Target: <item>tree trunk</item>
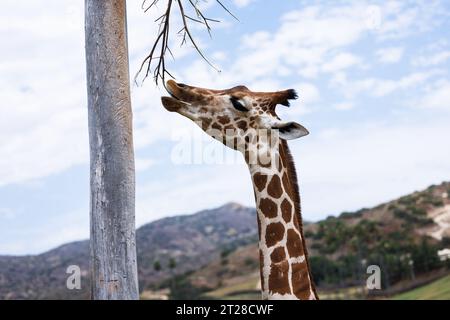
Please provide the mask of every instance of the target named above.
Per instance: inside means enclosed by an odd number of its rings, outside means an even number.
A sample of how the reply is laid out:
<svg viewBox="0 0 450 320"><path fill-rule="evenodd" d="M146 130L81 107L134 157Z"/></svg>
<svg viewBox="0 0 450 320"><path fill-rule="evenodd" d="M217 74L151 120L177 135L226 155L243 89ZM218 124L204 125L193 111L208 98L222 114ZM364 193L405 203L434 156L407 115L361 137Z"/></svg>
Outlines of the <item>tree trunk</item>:
<svg viewBox="0 0 450 320"><path fill-rule="evenodd" d="M91 225L90 242L92 282L91 289L92 299L139 299L137 275L135 230L135 185L132 128L132 116L130 96L126 19L126 0L85 0L85 30L89 131L90 153L90 221Z"/></svg>

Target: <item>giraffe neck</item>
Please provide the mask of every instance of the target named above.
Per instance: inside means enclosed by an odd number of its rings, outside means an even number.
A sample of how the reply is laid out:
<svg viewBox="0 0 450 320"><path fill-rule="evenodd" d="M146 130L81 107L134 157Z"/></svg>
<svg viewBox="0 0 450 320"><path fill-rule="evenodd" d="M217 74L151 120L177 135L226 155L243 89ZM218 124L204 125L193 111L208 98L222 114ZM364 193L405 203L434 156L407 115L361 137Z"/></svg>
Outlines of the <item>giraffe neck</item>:
<svg viewBox="0 0 450 320"><path fill-rule="evenodd" d="M259 237L260 269L262 293L264 299L317 299L314 285L311 278L308 261L307 252L303 237L299 195L295 170L287 144L283 139L273 151L270 159L275 159L276 165L264 166L257 164L249 164L254 188L258 222Z"/></svg>

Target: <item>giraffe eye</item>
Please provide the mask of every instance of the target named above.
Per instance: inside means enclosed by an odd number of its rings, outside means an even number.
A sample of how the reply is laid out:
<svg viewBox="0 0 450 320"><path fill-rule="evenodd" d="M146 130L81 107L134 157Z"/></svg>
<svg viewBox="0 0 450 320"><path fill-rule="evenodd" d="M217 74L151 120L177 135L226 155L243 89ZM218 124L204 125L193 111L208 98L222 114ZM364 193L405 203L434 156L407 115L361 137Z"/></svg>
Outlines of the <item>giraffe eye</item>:
<svg viewBox="0 0 450 320"><path fill-rule="evenodd" d="M234 97L230 97L230 100L233 105L234 108L242 112L246 112L249 110L244 107L244 106L238 99Z"/></svg>

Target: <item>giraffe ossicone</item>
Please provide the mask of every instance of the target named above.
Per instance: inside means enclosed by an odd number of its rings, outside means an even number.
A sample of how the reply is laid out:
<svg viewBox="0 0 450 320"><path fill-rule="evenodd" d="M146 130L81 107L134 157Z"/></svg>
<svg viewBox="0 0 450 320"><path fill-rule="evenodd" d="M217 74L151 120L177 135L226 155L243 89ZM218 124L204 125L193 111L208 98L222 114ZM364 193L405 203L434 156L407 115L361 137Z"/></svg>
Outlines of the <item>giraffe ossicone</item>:
<svg viewBox="0 0 450 320"><path fill-rule="evenodd" d="M295 166L286 141L304 136L310 133L301 125L292 121L283 121L277 116L275 109L277 105L290 106L289 100L297 99L297 93L292 89L273 92L253 92L243 85L223 90L216 90L194 87L169 80L165 86L170 95L162 98L162 104L169 111L178 113L192 120L209 135L243 154L249 168L254 188L259 238L260 266L262 297L266 299L294 299L309 300L318 299L311 275L306 247L302 229L301 208Z"/></svg>

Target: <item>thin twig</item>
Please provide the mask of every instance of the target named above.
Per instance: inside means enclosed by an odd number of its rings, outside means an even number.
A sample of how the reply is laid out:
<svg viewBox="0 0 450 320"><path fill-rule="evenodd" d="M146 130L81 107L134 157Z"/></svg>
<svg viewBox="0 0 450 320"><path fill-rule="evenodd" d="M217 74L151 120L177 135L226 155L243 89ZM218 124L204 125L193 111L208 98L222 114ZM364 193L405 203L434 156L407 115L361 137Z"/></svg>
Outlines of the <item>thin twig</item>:
<svg viewBox="0 0 450 320"><path fill-rule="evenodd" d="M216 0L223 9L230 15L238 21L240 20L224 5L223 5L221 1L217 0Z"/></svg>
<svg viewBox="0 0 450 320"><path fill-rule="evenodd" d="M182 24L182 28L176 33L182 35L181 46L185 45L189 41L203 60L216 71L221 71L213 65L202 51L198 45L190 30L190 26L189 22L198 23L204 26L211 37L211 29L210 22L221 22L218 20L209 18L204 15L198 5L198 0L183 0L189 3L191 8L194 12L196 17L189 15L186 11L181 0L167 0L167 4L165 12L154 21L158 24L158 34L149 53L142 62L134 80L137 85L137 78L147 64L145 74L142 83L146 79L151 72L153 72L153 77L156 84L161 80L165 87L165 79L166 75L173 77L166 67L166 60L165 62L166 53L169 53L172 58L175 59L169 47L170 25L170 19L171 15L174 11L172 6L176 1ZM143 0L142 9L146 12L151 8L157 5L160 0ZM229 14L238 21L236 16L232 14L230 10L220 1L216 0L217 3ZM156 60L156 67L151 68ZM159 56L155 56L156 52L159 52Z"/></svg>

